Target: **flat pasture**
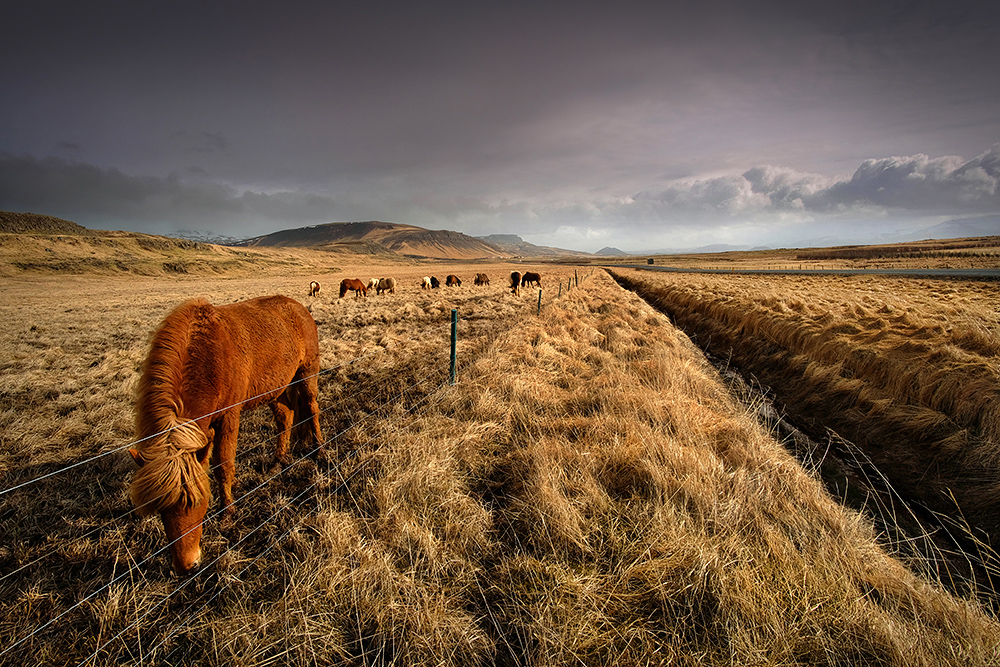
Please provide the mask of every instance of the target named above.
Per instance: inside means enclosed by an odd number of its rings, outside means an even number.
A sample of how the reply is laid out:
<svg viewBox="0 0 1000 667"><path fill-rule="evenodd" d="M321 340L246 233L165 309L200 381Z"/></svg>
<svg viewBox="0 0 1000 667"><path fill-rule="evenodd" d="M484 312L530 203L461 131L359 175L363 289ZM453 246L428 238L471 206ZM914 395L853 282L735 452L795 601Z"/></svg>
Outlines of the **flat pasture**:
<svg viewBox="0 0 1000 667"><path fill-rule="evenodd" d="M0 284L0 615L0 664L438 665L777 664L991 665L1000 660L1000 626L976 589L948 587L902 555L865 513L843 506L814 469L795 457L735 394L678 322L595 267L523 263L375 263L359 258L313 271L262 260L257 271L86 275L14 272ZM236 514L228 527L209 514L202 543L207 564L185 580L171 576L159 518L138 519L128 502L134 392L151 331L174 305L197 295L219 304L275 292L294 297L310 308L320 333L323 454L296 451L296 460L275 474L269 463L275 432L267 409L245 414L237 456ZM995 359L996 315L963 323L956 350ZM886 331L901 326L948 328L919 319L897 287L884 291ZM337 298L341 278L396 277L397 294ZM525 267L541 272L543 291L510 294L506 276ZM451 309L458 311L457 382L449 383ZM422 276L459 275L462 287L421 290ZM813 313L815 295L785 305L791 312ZM471 284L480 271L491 276L488 288ZM706 302L727 298L697 286ZM322 283L318 296L307 296L310 279Z"/></svg>

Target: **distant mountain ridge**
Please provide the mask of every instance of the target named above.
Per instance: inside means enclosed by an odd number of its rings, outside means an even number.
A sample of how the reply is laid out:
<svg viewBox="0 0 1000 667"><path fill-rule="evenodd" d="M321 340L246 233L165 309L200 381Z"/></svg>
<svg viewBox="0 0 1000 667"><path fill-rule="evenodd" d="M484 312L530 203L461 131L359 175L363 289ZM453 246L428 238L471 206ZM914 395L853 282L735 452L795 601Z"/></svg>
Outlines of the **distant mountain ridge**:
<svg viewBox="0 0 1000 667"><path fill-rule="evenodd" d="M305 247L356 252L360 250L366 254L377 254L380 248L384 253L438 259L464 259L505 258L509 255L500 247L462 233L445 230L428 230L417 226L377 221L329 223L280 231L246 240L237 245L249 247Z"/></svg>
<svg viewBox="0 0 1000 667"><path fill-rule="evenodd" d="M1000 215L991 215L972 218L952 219L924 229L919 232L924 238L933 239L942 239L1000 235ZM918 239L904 239L908 240L920 240Z"/></svg>
<svg viewBox="0 0 1000 667"><path fill-rule="evenodd" d="M981 237L1000 235L1000 214L967 218L951 219L932 226L913 230L904 230L863 237L857 235L845 236L829 235L796 240L780 246L791 248L820 248L853 245L874 245L909 242L931 239L937 240ZM772 249L766 246L735 245L729 244L714 244L699 247L658 249L633 254L658 255L685 254L703 254Z"/></svg>
<svg viewBox="0 0 1000 667"><path fill-rule="evenodd" d="M558 256L593 256L589 253L547 246L540 246L526 242L516 234L491 234L493 235L475 237L498 247L512 256L529 257Z"/></svg>

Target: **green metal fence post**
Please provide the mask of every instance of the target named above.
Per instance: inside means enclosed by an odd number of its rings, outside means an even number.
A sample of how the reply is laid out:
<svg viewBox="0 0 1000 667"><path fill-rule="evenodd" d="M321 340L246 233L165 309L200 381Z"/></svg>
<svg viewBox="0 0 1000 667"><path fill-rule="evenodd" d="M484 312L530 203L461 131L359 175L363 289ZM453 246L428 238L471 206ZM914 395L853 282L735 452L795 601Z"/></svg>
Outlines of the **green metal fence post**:
<svg viewBox="0 0 1000 667"><path fill-rule="evenodd" d="M457 309L452 309L451 314L451 346L450 369L450 384L454 385L456 381L456 364L457 332Z"/></svg>

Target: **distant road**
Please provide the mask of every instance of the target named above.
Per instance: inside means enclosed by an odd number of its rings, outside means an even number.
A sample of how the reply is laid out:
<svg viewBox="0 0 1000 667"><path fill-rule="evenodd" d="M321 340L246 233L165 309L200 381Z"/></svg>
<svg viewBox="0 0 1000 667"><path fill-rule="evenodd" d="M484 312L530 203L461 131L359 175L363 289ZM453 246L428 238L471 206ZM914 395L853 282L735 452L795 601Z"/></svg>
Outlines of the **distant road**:
<svg viewBox="0 0 1000 667"><path fill-rule="evenodd" d="M725 274L774 275L778 274L799 275L881 275L911 277L946 278L967 278L1000 280L1000 268L992 269L827 269L823 270L815 269L796 270L789 269L707 269L685 268L655 265L627 264L607 264L606 266L617 268L627 268L654 271Z"/></svg>

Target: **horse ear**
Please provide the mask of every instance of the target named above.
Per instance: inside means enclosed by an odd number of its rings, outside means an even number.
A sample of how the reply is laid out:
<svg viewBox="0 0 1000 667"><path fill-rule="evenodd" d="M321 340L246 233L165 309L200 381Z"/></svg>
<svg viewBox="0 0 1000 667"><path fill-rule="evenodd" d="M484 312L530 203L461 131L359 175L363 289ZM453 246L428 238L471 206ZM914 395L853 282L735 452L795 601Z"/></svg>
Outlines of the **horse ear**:
<svg viewBox="0 0 1000 667"><path fill-rule="evenodd" d="M142 467L144 461L142 457L136 449L130 447L129 453L138 467Z"/></svg>

